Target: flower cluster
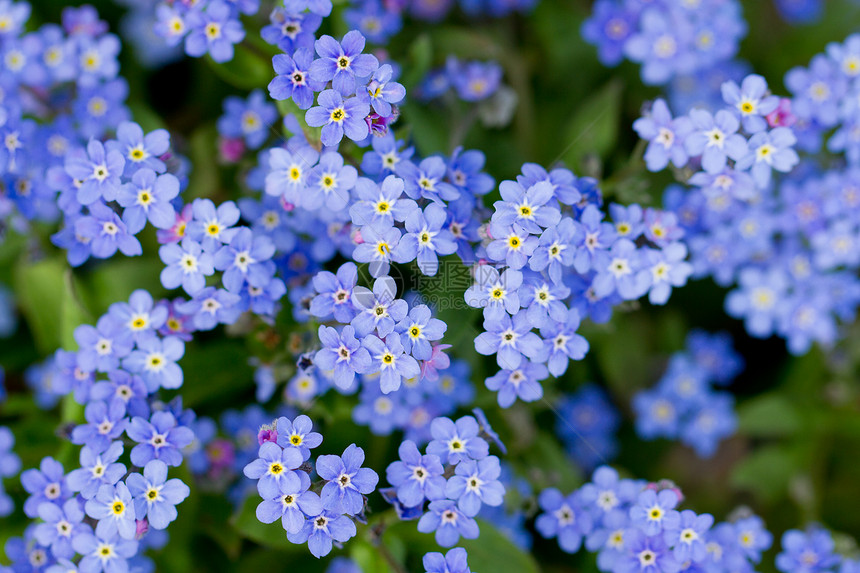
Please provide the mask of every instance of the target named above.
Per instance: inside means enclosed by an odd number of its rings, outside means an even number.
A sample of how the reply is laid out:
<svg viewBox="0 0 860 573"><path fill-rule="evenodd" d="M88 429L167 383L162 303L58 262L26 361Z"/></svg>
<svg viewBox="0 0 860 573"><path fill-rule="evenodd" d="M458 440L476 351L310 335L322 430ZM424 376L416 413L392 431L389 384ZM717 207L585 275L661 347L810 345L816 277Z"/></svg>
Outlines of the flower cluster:
<svg viewBox="0 0 860 573"><path fill-rule="evenodd" d="M836 552L834 540L830 532L818 525L811 525L804 531L794 529L784 532L781 541L782 550L776 557L776 568L785 573L802 571L811 573L815 572L838 571L842 573L853 573L860 570L860 560L846 557Z"/></svg>
<svg viewBox="0 0 860 573"><path fill-rule="evenodd" d="M431 424L432 439L423 455L413 441L405 440L399 447L399 460L390 464L385 473L392 487L382 492L395 506L401 519L418 519L418 530L424 533L434 532L437 543L444 547L453 547L460 538L476 539L480 532L475 518L484 506L496 507L502 504L506 489L500 481L501 467L499 458L489 454L489 444L482 436L482 428L473 416L464 416L455 421L445 417L435 418Z"/></svg>
<svg viewBox="0 0 860 573"><path fill-rule="evenodd" d="M694 329L688 336L686 349L673 355L663 376L653 389L641 391L634 396L632 404L636 415L636 431L641 438L649 440L661 437L678 440L694 449L700 457L709 457L714 454L720 441L732 435L737 427L733 396L729 392L715 390L712 385L725 386L730 384L743 368L743 361L732 348L730 337L724 333L711 335Z"/></svg>
<svg viewBox="0 0 860 573"><path fill-rule="evenodd" d="M310 461L311 451L322 443L322 435L312 431L312 421L302 414L291 421L285 417L278 418L270 427L265 427L260 431L258 457L244 467L244 476L257 481L257 490L263 501L257 506L256 515L262 523L271 523L280 519L289 541L298 544L307 542L310 553L319 558L331 553L333 542L343 543L356 535L356 529L353 519L362 521L366 503L365 496L375 490L378 480L377 474L372 469L361 467L365 458L363 449L353 444L346 448L342 456L332 455L319 455L313 465ZM314 485L309 477L313 466L321 481ZM312 487L319 489L319 493L311 491Z"/></svg>
<svg viewBox="0 0 860 573"><path fill-rule="evenodd" d="M761 519L745 510L736 512L735 519L715 525L713 515L675 509L683 500L681 493L673 484L664 482L652 483L620 478L615 470L606 465L595 470L591 481L567 496L554 488L543 490L538 499L542 512L536 519L536 529L544 538L556 538L562 550L574 554L584 545L588 551L597 553L597 566L602 571L616 573L639 571L651 573L671 573L692 568L704 571L750 571L772 543L772 536L765 528Z"/></svg>
<svg viewBox="0 0 860 573"><path fill-rule="evenodd" d="M676 213L686 235L695 277L711 276L721 286L735 286L725 301L727 313L744 321L750 335L765 338L775 334L786 339L791 353L804 354L814 342L829 347L839 338L839 323L852 320L860 303L860 289L857 282L856 227L853 217L857 202L856 168L860 157L855 150L856 97L860 64L860 38L854 35L841 44L830 44L826 53L815 56L809 68L795 68L787 74L785 83L794 95L791 99L771 95L763 78L752 74L739 83L727 82L722 85L723 103L713 112L698 108L674 119L662 100L654 103L649 117L637 121L637 132L650 142L645 156L650 170L661 170L671 161L685 187L671 186L664 195L664 207ZM835 162L823 156L824 141ZM795 147L807 154L800 162Z"/></svg>
<svg viewBox="0 0 860 573"><path fill-rule="evenodd" d="M647 295L652 304L665 304L673 287L684 285L692 272L685 245L678 240L684 235L674 215L659 210L613 204L608 207L613 222L604 221L601 192L591 178L576 178L568 169L557 168L549 172L534 164L525 164L516 181L505 181L500 184L501 201L497 201L488 225L482 227L482 242L474 252L479 264L473 268L475 284L464 293L467 305L483 309L484 331L475 338L475 350L482 355L495 355L500 372L486 380L487 387L497 391L500 406L508 407L518 398L529 403L544 396L540 380L565 374L570 360L582 360L589 348L588 342L576 331L584 318L603 323L610 318L613 306Z"/></svg>
<svg viewBox="0 0 860 573"><path fill-rule="evenodd" d="M582 34L585 40L598 47L598 57L603 64L614 67L625 58L642 65L641 76L645 84L662 85L679 76L688 76L711 68L735 56L741 39L746 35L747 27L742 15L740 2L733 0L708 0L697 2L663 2L651 3L634 0L600 0L595 3L592 15L583 23Z"/></svg>

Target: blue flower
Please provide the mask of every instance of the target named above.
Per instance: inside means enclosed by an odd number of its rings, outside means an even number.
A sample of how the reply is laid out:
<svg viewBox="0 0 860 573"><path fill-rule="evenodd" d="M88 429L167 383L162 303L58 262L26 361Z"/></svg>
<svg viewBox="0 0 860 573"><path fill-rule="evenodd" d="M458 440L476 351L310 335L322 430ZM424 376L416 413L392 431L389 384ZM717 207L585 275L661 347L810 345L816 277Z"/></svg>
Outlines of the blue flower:
<svg viewBox="0 0 860 573"><path fill-rule="evenodd" d="M115 485L101 485L98 490L96 496L88 500L85 505L86 514L92 518L98 520L95 531L99 537L108 538L117 534L124 539L134 539L136 531L135 520L136 515L131 493L124 482L120 481Z"/></svg>
<svg viewBox="0 0 860 573"><path fill-rule="evenodd" d="M582 37L589 43L598 47L598 58L604 65L613 67L619 64L624 56L624 44L636 28L638 15L634 7L619 3L613 0L600 0L594 4L591 16L583 24L581 30Z"/></svg>
<svg viewBox="0 0 860 573"><path fill-rule="evenodd" d="M214 0L201 10L192 10L186 13L186 22L190 31L185 40L185 52L192 57L200 57L208 52L215 62L222 63L232 60L234 53L234 45L244 39L245 31L240 21L233 14L229 4L221 0Z"/></svg>
<svg viewBox="0 0 860 573"><path fill-rule="evenodd" d="M791 112L800 119L811 120L824 127L832 127L839 123L839 105L847 90L847 83L841 72L837 70L833 61L824 54L818 54L812 58L809 68L797 67L793 68L785 75L784 82L788 90L794 94L791 102Z"/></svg>
<svg viewBox="0 0 860 573"><path fill-rule="evenodd" d="M444 469L438 456L433 454L422 455L413 441L405 440L398 448L399 461L392 462L386 469L386 477L389 483L396 488L397 499L406 507L422 506L424 500L434 501L444 499L446 483L443 473Z"/></svg>
<svg viewBox="0 0 860 573"><path fill-rule="evenodd" d="M85 418L88 423L77 426L72 432L71 438L72 443L81 445L85 444L92 448L93 453L106 451L113 440L119 438L124 431L128 423L128 419L125 415L125 404L121 401L111 401L109 405L102 401L89 402L85 409Z"/></svg>
<svg viewBox="0 0 860 573"><path fill-rule="evenodd" d="M485 384L488 389L498 392L497 399L499 406L503 408L509 408L518 398L525 402L533 402L543 397L543 388L539 381L546 378L549 374L545 365L527 360L520 363L519 368L511 370L507 369L501 370L496 374L486 379Z"/></svg>
<svg viewBox="0 0 860 573"><path fill-rule="evenodd" d="M390 264L392 253L396 250L401 238L401 232L396 226L378 230L374 227L368 226L361 229L353 239L362 241L354 249L352 257L356 262L369 262L368 269L372 277L386 278L382 276L390 272Z"/></svg>
<svg viewBox="0 0 860 573"><path fill-rule="evenodd" d="M156 129L145 135L142 129L136 122L121 122L117 128L116 133L116 140L109 140L106 144L106 148L110 151L115 149L122 153L125 160L125 174L130 175L140 169L145 168L151 169L156 173L164 173L166 166L161 157L168 152L170 144L170 136L168 131L164 129Z"/></svg>
<svg viewBox="0 0 860 573"><path fill-rule="evenodd" d="M469 459L478 460L485 458L489 452L489 445L479 434L480 429L476 420L471 416L463 416L455 422L446 417L438 417L433 420L430 427L433 440L427 446L427 455L437 455L443 463L456 464Z"/></svg>
<svg viewBox="0 0 860 573"><path fill-rule="evenodd" d="M431 360L432 352L431 341L441 340L448 326L442 321L432 317L430 309L425 305L418 305L409 311L409 314L396 324L395 331L401 335L401 340L405 351L410 353L416 360Z"/></svg>
<svg viewBox="0 0 860 573"><path fill-rule="evenodd" d="M378 185L369 179L362 177L358 178L355 185L355 192L357 198L350 207L350 215L354 224L361 226L371 226L378 231L383 231L391 228L395 221L405 221L410 212L418 208L414 200L402 197L404 190L404 181L394 175L389 175ZM374 139L374 143L379 140Z"/></svg>
<svg viewBox="0 0 860 573"><path fill-rule="evenodd" d="M258 480L257 487L259 494L265 499L270 499L278 495L281 485L285 484L292 488L298 488L302 482L296 469L303 463L303 457L298 449L290 447L284 448L273 442L264 442L259 448L257 458L246 465L243 470L245 476L251 479Z"/></svg>
<svg viewBox="0 0 860 573"><path fill-rule="evenodd" d="M501 226L491 223L489 229L489 233L493 240L487 247L487 254L492 261L503 262L514 269L520 269L526 264L538 245L538 237L529 235L527 231L518 225L506 226Z"/></svg>
<svg viewBox="0 0 860 573"><path fill-rule="evenodd" d="M133 344L130 338L121 334L122 326L116 322L114 318L109 315L104 315L98 321L95 327L88 325L79 325L74 332L74 337L79 347L77 355L78 364L83 371L90 372L94 370L101 372L108 372L118 367L120 359L128 355L131 350Z"/></svg>
<svg viewBox="0 0 860 573"><path fill-rule="evenodd" d="M30 494L24 504L24 511L27 516L33 518L37 517L39 506L44 503L53 503L60 506L71 496L65 477L62 464L50 457L44 457L41 462L39 469L30 469L23 471L20 477L22 486Z"/></svg>
<svg viewBox="0 0 860 573"><path fill-rule="evenodd" d="M693 128L690 119L684 116L673 119L667 104L664 99L657 99L652 104L650 114L635 121L633 127L641 138L650 141L644 156L648 170L656 172L664 169L670 161L678 168L684 167L688 161L688 155L685 149L685 140Z"/></svg>
<svg viewBox="0 0 860 573"><path fill-rule="evenodd" d="M353 515L360 514L364 507L364 495L372 493L375 489L379 479L377 474L372 469L361 467L365 459L364 450L351 443L344 451L342 456L330 455L322 455L317 458L315 468L318 475L327 482L323 487L320 495L323 507L328 511Z"/></svg>
<svg viewBox="0 0 860 573"><path fill-rule="evenodd" d="M560 548L567 553L575 553L581 545L583 536L588 534L592 528L592 520L590 514L582 508L580 495L577 491L565 497L558 489L550 488L541 492L538 498L539 507L545 512L538 516L535 525L539 533L545 538L557 538Z"/></svg>
<svg viewBox="0 0 860 573"><path fill-rule="evenodd" d="M205 251L213 253L222 245L230 242L237 229L232 227L238 222L241 212L233 201L225 201L216 207L210 199L195 199L192 205L193 219L188 225L186 233L189 238L200 243Z"/></svg>
<svg viewBox="0 0 860 573"><path fill-rule="evenodd" d="M176 337L169 336L162 339L155 336L150 336L138 342L138 349L131 352L123 361L123 367L132 372L140 374L146 382L148 391L153 392L160 387L167 389L177 389L183 384L183 371L176 363L184 354L184 343Z"/></svg>
<svg viewBox="0 0 860 573"><path fill-rule="evenodd" d="M540 234L544 228L552 227L559 223L561 214L557 207L550 202L554 195L553 185L547 181L541 181L526 189L518 183L513 181L503 181L500 185L500 193L503 200L494 203L495 212L492 217L492 223L501 226L518 225L530 233Z"/></svg>
<svg viewBox="0 0 860 573"><path fill-rule="evenodd" d="M362 141L367 137L369 129L365 119L369 112L369 104L357 97L352 97L345 100L339 92L330 88L320 93L317 99L318 105L309 109L305 115L305 120L310 127L322 127L321 136L322 143L327 146L337 146L345 135L354 141ZM322 60L315 60L315 64Z"/></svg>
<svg viewBox="0 0 860 573"><path fill-rule="evenodd" d="M687 250L685 243L677 242L668 245L661 250L646 249L642 256L642 263L650 270L651 278L651 284L649 292L649 301L653 304L659 305L667 302L673 287L684 286L693 271L692 265L686 262Z"/></svg>
<svg viewBox="0 0 860 573"><path fill-rule="evenodd" d="M256 515L259 520L264 523L272 523L280 517L283 529L290 534L296 534L301 530L308 518L318 516L323 510L323 505L317 493L307 491L304 483L282 481L276 494L270 498L266 498L257 506ZM300 472L300 476L305 472Z"/></svg>
<svg viewBox="0 0 860 573"><path fill-rule="evenodd" d="M271 259L275 252L275 246L267 236L254 236L251 230L245 227L238 229L228 244L224 245L214 254L213 261L214 268L223 272L222 281L227 291L235 294L241 292L246 284L256 288L264 288L272 279L275 269Z"/></svg>
<svg viewBox="0 0 860 573"><path fill-rule="evenodd" d="M380 388L384 394L399 390L402 380L417 377L420 373L420 368L417 361L410 354L405 354L400 336L395 333L391 333L383 340L372 334L365 337L362 342L363 347L367 349L373 362L368 372L379 372L380 380Z"/></svg>
<svg viewBox="0 0 860 573"><path fill-rule="evenodd" d="M408 161L414 153L414 147L406 147L401 150L404 145L403 140L396 140L394 134L391 132L379 137L372 138L371 145L372 150L366 151L362 159L361 170L365 175L372 176L378 180L395 172L401 161Z"/></svg>
<svg viewBox="0 0 860 573"><path fill-rule="evenodd" d="M435 276L439 267L438 255L448 255L453 253L458 249L450 232L444 228L446 217L444 208L435 203L430 203L423 210L415 209L407 217L405 223L406 232L391 255L396 262L404 263L417 259L418 265L422 273L428 276Z"/></svg>
<svg viewBox="0 0 860 573"><path fill-rule="evenodd" d="M714 116L706 110L692 109L689 114L693 129L688 135L684 142L686 150L691 157L701 156L703 170L710 174L716 174L722 171L726 166L727 159L738 160L747 153L747 140L737 132L740 126L738 119L728 111L719 109Z"/></svg>
<svg viewBox="0 0 860 573"><path fill-rule="evenodd" d="M77 191L77 201L83 205L90 205L101 199L111 201L115 199L120 188L120 180L125 164L125 160L119 151L106 151L104 146L100 141L93 139L88 142L86 154L81 151L74 152L68 155L65 162L66 172L74 179L82 182Z"/></svg>
<svg viewBox="0 0 860 573"><path fill-rule="evenodd" d="M320 209L324 204L326 209L338 211L346 207L350 202L350 192L356 184L357 176L357 170L352 165L344 165L344 158L338 153L331 150L322 154L318 163L312 170L307 178L308 193L302 197L301 206L306 209L314 211Z"/></svg>
<svg viewBox="0 0 860 573"><path fill-rule="evenodd" d="M74 221L74 231L79 240L88 242L92 255L98 258L111 258L118 250L127 256L135 256L143 254L140 242L131 233L127 226L113 210L99 201L88 206L90 214Z"/></svg>
<svg viewBox="0 0 860 573"><path fill-rule="evenodd" d="M631 60L642 64L641 75L643 82L649 85L659 85L667 83L677 73L689 73L695 68L696 60L694 53L690 49L692 31L688 22L681 21L670 13L656 8L650 8L643 11L640 17L639 28L624 44L625 55Z"/></svg>
<svg viewBox="0 0 860 573"><path fill-rule="evenodd" d="M551 325L552 321L563 322L567 319L568 308L564 302L570 294L570 289L565 286L551 283L540 276L531 276L519 290L521 306L526 309L527 318L532 326L539 328Z"/></svg>
<svg viewBox="0 0 860 573"><path fill-rule="evenodd" d="M80 467L69 472L67 479L68 486L72 491L79 492L84 499L90 499L94 497L101 485L115 485L126 473L126 466L122 463L117 461L123 452L122 442L117 441L112 443L105 451L99 453L89 445L85 445L80 452Z"/></svg>
<svg viewBox="0 0 860 573"><path fill-rule="evenodd" d="M541 233L538 245L529 259L529 269L539 272L545 270L554 284L561 285L563 269L572 266L576 252L573 245L582 242L584 233L581 226L569 217L564 217L558 224L548 228Z"/></svg>
<svg viewBox="0 0 860 573"><path fill-rule="evenodd" d="M374 283L372 292L364 287L354 287L353 292L353 304L359 311L350 323L354 327L357 336L365 336L375 331L378 336L383 338L389 335L394 329L396 324L404 319L408 311L408 302L396 298L397 288L394 280L389 276L383 276L376 279Z"/></svg>
<svg viewBox="0 0 860 573"><path fill-rule="evenodd" d="M436 203L440 203L444 206L443 201L451 201L457 199L460 195L459 190L452 184L444 181L447 172L447 168L443 159L438 156L432 156L424 159L417 165L410 161L404 161L397 164L397 173L405 182L405 193L411 198L417 200L423 198L430 199Z"/></svg>
<svg viewBox="0 0 860 573"><path fill-rule="evenodd" d="M677 513L674 509L679 502L678 495L672 489L665 489L658 492L652 489L647 489L640 493L636 502L630 509L630 517L632 524L636 526L644 533L649 536L653 536L663 531L668 519L670 523L676 523Z"/></svg>
<svg viewBox="0 0 860 573"><path fill-rule="evenodd" d="M756 268L746 268L740 274L738 280L738 289L731 291L726 298L725 303L726 313L736 318L744 318L747 331L753 336L763 338L770 336L775 329L777 318L781 311L782 301L786 294L788 286L788 279L781 270L775 268L767 271Z"/></svg>
<svg viewBox="0 0 860 573"><path fill-rule="evenodd" d="M360 342L356 339L353 327L346 325L339 334L334 328L321 325L318 332L319 338L323 346L314 356L314 362L322 371L333 370L333 380L336 385L344 389L348 388L352 385L356 373L365 373L370 369L372 361L367 349L361 346Z"/></svg>
<svg viewBox="0 0 860 573"><path fill-rule="evenodd" d="M638 529L629 529L624 531L622 553L616 565L618 571L642 571L642 573L656 573L660 571L676 571L680 570L681 565L675 561L670 550L666 545L661 536L649 536Z"/></svg>
<svg viewBox="0 0 860 573"><path fill-rule="evenodd" d="M313 59L313 52L306 48L298 48L292 57L285 54L275 55L272 60L273 66L276 76L268 85L269 95L276 100L292 99L299 109L307 110L313 103L313 93L322 91L325 87L325 82L316 81L309 76L309 69Z"/></svg>
<svg viewBox="0 0 860 573"><path fill-rule="evenodd" d="M737 535L738 547L743 554L754 563L758 563L761 559L762 553L771 547L773 539L772 534L766 530L762 519L757 516L753 515L737 520L733 525Z"/></svg>
<svg viewBox="0 0 860 573"><path fill-rule="evenodd" d="M165 411L158 411L153 413L149 421L141 417L133 417L126 431L128 437L137 442L130 454L132 463L139 467L144 467L147 462L153 459L159 459L169 466L179 466L182 462L182 455L181 450L190 444L194 438L193 432L185 425L181 424L172 413Z"/></svg>
<svg viewBox="0 0 860 573"><path fill-rule="evenodd" d="M499 460L496 456L489 456L477 461L467 459L456 466L455 475L448 479L445 491L447 498L458 501L458 507L463 514L469 517L477 516L482 504L497 506L502 504L505 490L499 479L501 471Z"/></svg>
<svg viewBox="0 0 860 573"><path fill-rule="evenodd" d="M784 173L791 171L799 161L799 157L793 147L797 140L791 129L786 127L778 127L768 132L760 132L751 137L748 144L749 152L736 163L736 169L744 169L751 168L751 175L758 186L763 189L770 185L772 169Z"/></svg>
<svg viewBox="0 0 860 573"><path fill-rule="evenodd" d="M71 559L76 554L72 546L72 539L84 533L92 532L89 525L82 523L85 515L80 502L76 497L68 500L60 507L53 503L41 503L38 509L39 518L44 521L35 527L34 535L39 544L45 547L49 547L54 557L58 558Z"/></svg>
<svg viewBox="0 0 860 573"><path fill-rule="evenodd" d="M115 317L118 322L125 327L125 332L137 341L147 338L158 329L162 328L167 319L167 309L162 306L155 306L154 301L150 293L142 289L137 289L130 295L128 303L122 302L113 303L109 309L109 314Z"/></svg>
<svg viewBox="0 0 860 573"><path fill-rule="evenodd" d="M496 320L485 320L483 325L486 331L478 335L475 339L475 350L482 355L497 354L497 363L502 369L513 370L517 369L525 358L532 359L539 359L543 350L540 337L531 331L531 326L525 310L521 310L511 318L506 315Z"/></svg>
<svg viewBox="0 0 860 573"><path fill-rule="evenodd" d="M194 328L198 330L211 330L218 324L233 324L241 313L243 309L238 305L241 301L241 296L213 287L206 287L195 294L192 300L183 302L177 305L177 310L193 318Z"/></svg>
<svg viewBox="0 0 860 573"><path fill-rule="evenodd" d="M322 21L322 17L317 14L304 12L304 6L308 3L301 0L285 0L282 7L277 5L269 14L270 24L260 30L261 37L270 44L275 45L285 53L293 54L299 50L307 50L310 55L308 66L313 58L313 53L312 49L315 38L315 33Z"/></svg>
<svg viewBox="0 0 860 573"><path fill-rule="evenodd" d="M333 541L344 543L356 535L356 528L354 523L346 516L328 510L324 510L318 515L307 519L301 529L296 533L287 533L288 540L294 544L308 543L308 548L313 555L319 558L327 555L331 552Z"/></svg>
<svg viewBox="0 0 860 573"><path fill-rule="evenodd" d="M496 62L492 61L483 62L475 61L462 62L450 55L446 62L445 70L451 85L462 100L468 102L474 102L484 100L488 98L498 91L503 73L502 67Z"/></svg>
<svg viewBox="0 0 860 573"><path fill-rule="evenodd" d="M356 308L353 301L353 290L357 282L357 266L351 262L346 262L338 269L336 275L326 271L319 271L313 278L314 289L318 294L312 299L309 310L312 315L321 318L332 316L339 322L346 324L350 322L356 314Z"/></svg>
<svg viewBox="0 0 860 573"><path fill-rule="evenodd" d="M83 556L78 566L80 571L91 573L118 573L126 571L128 567L126 560L136 555L138 550L138 542L133 540L121 538L115 534L110 536L94 535L87 532L77 536L72 540L72 545L76 552Z"/></svg>
<svg viewBox="0 0 860 573"><path fill-rule="evenodd" d="M541 335L544 339L543 344L543 355L547 357L547 365L549 372L559 378L567 369L569 360L582 360L589 349L589 344L587 340L576 332L580 324L580 315L576 309L570 309L564 322L554 322L549 326L541 328Z"/></svg>
<svg viewBox="0 0 860 573"><path fill-rule="evenodd" d="M593 280L594 293L599 297L607 297L616 291L624 300L634 300L645 294L651 285L650 273L643 267L641 254L634 243L627 239L618 239L608 251L599 252L594 261L594 268L598 273Z"/></svg>
<svg viewBox="0 0 860 573"><path fill-rule="evenodd" d="M427 573L471 573L467 563L467 553L465 549L457 547L450 550L443 556L441 553L435 552L428 553L424 555L422 563Z"/></svg>
<svg viewBox="0 0 860 573"><path fill-rule="evenodd" d="M417 526L418 531L424 533L435 532L435 540L441 547L451 547L455 545L461 536L466 539L476 539L479 534L479 529L476 521L472 518L465 515L456 507L456 503L451 500L440 500L430 502L427 512L420 519Z"/></svg>
<svg viewBox="0 0 860 573"><path fill-rule="evenodd" d="M479 265L475 271L475 284L467 289L464 295L467 304L472 307L483 309L483 314L486 320L500 319L506 314L514 315L519 311L520 303L518 291L522 283L523 277L522 272L508 268L501 274L493 267L489 265Z"/></svg>
<svg viewBox="0 0 860 573"><path fill-rule="evenodd" d="M392 112L392 108L391 104L399 103L406 95L406 89L399 83L392 81L393 69L390 64L384 64L377 69L373 74L366 88L372 107L376 113L382 116L390 116Z"/></svg>
<svg viewBox="0 0 860 573"><path fill-rule="evenodd" d="M409 415L408 406L405 402L403 392L397 392L386 395L383 394L378 384L368 384L362 384L359 402L353 409L352 418L355 423L369 427L370 431L375 435L389 435L396 429L400 429L406 426Z"/></svg>
<svg viewBox="0 0 860 573"><path fill-rule="evenodd" d="M265 142L269 135L271 126L276 120L278 116L276 108L266 101L263 91L258 89L252 91L247 100L233 96L224 99L224 115L220 117L217 123L218 132L222 135L229 138L243 138L250 149L257 149Z"/></svg>
<svg viewBox="0 0 860 573"><path fill-rule="evenodd" d="M202 246L187 236L179 245L175 243L163 245L159 248L159 256L166 266L161 272L160 279L165 288L172 289L181 286L188 294L193 296L205 288L205 277L214 274L213 258L211 254L203 251Z"/></svg>
<svg viewBox="0 0 860 573"><path fill-rule="evenodd" d="M783 534L781 542L783 551L778 554L775 561L777 568L785 573L816 573L829 570L839 563L840 557L834 551L834 541L829 532L819 527L814 527L805 532L797 530L789 530Z"/></svg>
<svg viewBox="0 0 860 573"><path fill-rule="evenodd" d="M707 554L706 545L706 534L714 522L713 516L709 514L698 515L690 510L684 510L680 512L671 512L666 515L663 526L663 536L666 543L672 550L674 558L681 563L690 560L697 563L703 562Z"/></svg>
<svg viewBox="0 0 860 573"><path fill-rule="evenodd" d="M129 475L126 481L129 490L134 499L135 514L137 519L141 520L145 517L151 527L158 530L165 529L169 523L176 519L177 513L175 506L187 498L190 493L189 487L178 478L167 479L167 465L159 460L151 460L144 466L143 475L136 473Z"/></svg>
<svg viewBox="0 0 860 573"><path fill-rule="evenodd" d="M380 66L375 56L361 53L365 46L365 39L359 31L351 30L343 38L340 44L333 37L326 35L321 36L314 44L316 51L320 57L312 63L309 71L312 79L322 82L332 81L332 87L343 96L355 94L357 78L367 78ZM357 140L361 138L351 138Z"/></svg>
<svg viewBox="0 0 860 573"><path fill-rule="evenodd" d="M766 130L767 124L765 117L774 111L779 104L779 97L768 95L768 87L764 77L755 74L751 74L745 77L740 87L733 81L728 81L722 84L721 89L722 96L725 103L733 107L732 111L741 118L744 129L751 134Z"/></svg>
<svg viewBox="0 0 860 573"><path fill-rule="evenodd" d="M314 164L318 161L319 153L311 147L304 147L290 151L276 146L268 151L268 163L270 170L265 179L265 191L267 195L277 197L294 206L300 203L306 188L307 178Z"/></svg>
<svg viewBox="0 0 860 573"><path fill-rule="evenodd" d="M312 431L312 421L307 415L299 415L291 422L287 417L278 417L275 428L278 433L277 442L281 447L298 449L305 461L310 458L310 449L315 448L322 443L322 435L317 432Z"/></svg>

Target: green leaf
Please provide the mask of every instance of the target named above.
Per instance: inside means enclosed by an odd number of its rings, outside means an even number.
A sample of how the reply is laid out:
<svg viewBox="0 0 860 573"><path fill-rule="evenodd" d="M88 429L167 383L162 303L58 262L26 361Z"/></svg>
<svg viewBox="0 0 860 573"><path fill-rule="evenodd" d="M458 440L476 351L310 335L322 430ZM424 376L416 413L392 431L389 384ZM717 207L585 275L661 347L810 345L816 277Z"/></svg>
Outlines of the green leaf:
<svg viewBox="0 0 860 573"><path fill-rule="evenodd" d="M257 495L250 495L245 500L239 512L230 519L230 524L241 536L271 549L287 552L299 552L307 549L302 545L293 544L287 540L286 533L279 521L271 524L265 524L259 521L256 516L256 508L261 500Z"/></svg>
<svg viewBox="0 0 860 573"><path fill-rule="evenodd" d="M750 437L774 437L794 435L801 430L802 421L796 407L784 395L775 393L755 397L743 403L738 407L739 427L739 432Z"/></svg>
<svg viewBox="0 0 860 573"><path fill-rule="evenodd" d="M23 312L40 351L44 356L59 348L73 348L75 344L73 336L74 329L81 324L91 322L91 317L79 300L75 291L75 282L71 271L62 259L52 258L33 263L25 260L20 261L15 272L15 290Z"/></svg>
<svg viewBox="0 0 860 573"><path fill-rule="evenodd" d="M218 136L216 127L212 124L206 124L195 130L190 137L189 144L190 149L189 158L193 167L190 177L188 187L183 194L185 200L189 203L195 198L212 197L220 187L219 170L215 162L217 155L216 143Z"/></svg>
<svg viewBox="0 0 860 573"><path fill-rule="evenodd" d="M543 487L555 487L567 492L572 491L583 484L583 477L577 467L552 435L543 431L539 431L537 438L533 441L523 455L523 470L522 475L529 475L532 484L537 487L540 483Z"/></svg>
<svg viewBox="0 0 860 573"><path fill-rule="evenodd" d="M413 140L421 156L427 156L433 153L448 151L449 122L447 120L447 113L437 109L429 109L413 101L402 109L401 120L409 124L412 134L421 134Z"/></svg>
<svg viewBox="0 0 860 573"><path fill-rule="evenodd" d="M348 545L351 559L356 563L361 571L377 573L395 573L383 554L380 548L362 540L351 540Z"/></svg>
<svg viewBox="0 0 860 573"><path fill-rule="evenodd" d="M181 391L185 406L194 408L202 403L220 399L232 399L246 391L252 386L253 370L248 364L248 354L242 343L235 340L219 338L207 341L205 345L189 344L186 349L186 354L181 360L185 381Z"/></svg>
<svg viewBox="0 0 860 573"><path fill-rule="evenodd" d="M425 76L432 64L433 52L433 45L430 36L426 33L422 33L412 41L408 49L408 56L410 64L407 67L402 82L408 88L417 85Z"/></svg>
<svg viewBox="0 0 860 573"><path fill-rule="evenodd" d="M752 453L735 467L731 475L731 482L734 487L751 491L767 503L773 503L784 497L792 479L804 465L803 451L798 448L792 448L782 445L764 446Z"/></svg>
<svg viewBox="0 0 860 573"><path fill-rule="evenodd" d="M263 52L258 46L253 46L249 44L237 44L235 48L234 57L231 61L219 64L213 61L208 55L205 59L213 70L220 78L234 87L250 90L268 85L274 75L271 60L272 54Z"/></svg>
<svg viewBox="0 0 860 573"><path fill-rule="evenodd" d="M615 144L617 140L623 89L623 82L618 79L613 79L576 109L570 111L574 114L564 130L565 136L564 142L565 146L561 158L569 167L581 171L587 156L605 157Z"/></svg>
<svg viewBox="0 0 860 573"><path fill-rule="evenodd" d="M475 571L488 572L515 571L519 573L536 573L540 571L537 563L530 553L525 552L513 543L501 532L487 522L479 520L480 534L478 538L473 540L461 540L461 545L467 550L470 569Z"/></svg>

